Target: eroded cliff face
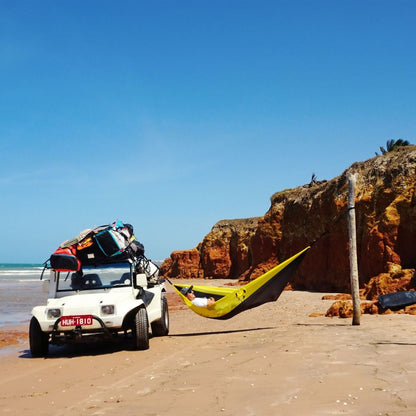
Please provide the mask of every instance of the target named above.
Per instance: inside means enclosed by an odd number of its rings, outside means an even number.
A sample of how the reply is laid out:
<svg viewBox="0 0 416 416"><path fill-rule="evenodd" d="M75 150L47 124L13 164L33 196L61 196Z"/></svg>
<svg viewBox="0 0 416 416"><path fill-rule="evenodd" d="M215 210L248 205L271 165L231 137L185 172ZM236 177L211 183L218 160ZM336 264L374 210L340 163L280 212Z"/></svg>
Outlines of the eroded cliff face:
<svg viewBox="0 0 416 416"><path fill-rule="evenodd" d="M413 275L416 263L416 146L408 146L363 162L357 162L337 177L329 181L317 182L275 193L271 198L271 207L263 217L244 219L219 221L195 249L173 252L160 269L166 277L229 278L245 281L250 280L309 245L313 245L290 283L294 289L346 292L350 290L347 212L347 176L349 172L358 174L356 189L356 212L359 276L362 289L372 278L391 273L394 264L407 271L405 276Z"/></svg>

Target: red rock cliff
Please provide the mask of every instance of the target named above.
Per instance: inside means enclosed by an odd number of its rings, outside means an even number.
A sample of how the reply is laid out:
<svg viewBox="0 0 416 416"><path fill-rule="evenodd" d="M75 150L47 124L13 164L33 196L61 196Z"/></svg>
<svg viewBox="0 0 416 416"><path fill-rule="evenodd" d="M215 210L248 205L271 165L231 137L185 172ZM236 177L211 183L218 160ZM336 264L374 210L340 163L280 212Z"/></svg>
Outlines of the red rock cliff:
<svg viewBox="0 0 416 416"><path fill-rule="evenodd" d="M349 270L347 212L347 172L357 173L356 211L358 254L360 284L363 288L372 277L389 272L393 263L405 269L413 269L416 265L416 146L408 146L363 162L357 162L336 178L278 192L272 196L270 209L263 217L246 219L219 221L195 249L173 252L162 266L161 272L168 277L231 278L249 280L256 277L272 266L287 258L316 241L300 266L292 282L292 288L299 289L325 291L349 291Z"/></svg>

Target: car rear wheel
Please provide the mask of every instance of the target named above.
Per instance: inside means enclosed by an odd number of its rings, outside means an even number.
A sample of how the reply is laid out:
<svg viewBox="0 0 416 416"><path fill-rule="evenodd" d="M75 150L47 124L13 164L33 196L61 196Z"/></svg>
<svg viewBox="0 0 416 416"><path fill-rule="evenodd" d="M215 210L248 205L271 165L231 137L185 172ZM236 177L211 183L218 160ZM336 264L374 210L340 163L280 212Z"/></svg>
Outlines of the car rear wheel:
<svg viewBox="0 0 416 416"><path fill-rule="evenodd" d="M137 312L135 318L135 345L136 349L141 350L145 350L149 348L149 328L147 312L145 308L140 308Z"/></svg>
<svg viewBox="0 0 416 416"><path fill-rule="evenodd" d="M31 322L30 320L29 334L30 352L33 357L43 357L48 354L49 346L49 335L43 332L38 321L35 317L32 317Z"/></svg>
<svg viewBox="0 0 416 416"><path fill-rule="evenodd" d="M166 297L163 296L161 302L161 317L159 320L155 321L151 324L152 332L153 336L164 336L168 335L169 331L169 318L168 305Z"/></svg>

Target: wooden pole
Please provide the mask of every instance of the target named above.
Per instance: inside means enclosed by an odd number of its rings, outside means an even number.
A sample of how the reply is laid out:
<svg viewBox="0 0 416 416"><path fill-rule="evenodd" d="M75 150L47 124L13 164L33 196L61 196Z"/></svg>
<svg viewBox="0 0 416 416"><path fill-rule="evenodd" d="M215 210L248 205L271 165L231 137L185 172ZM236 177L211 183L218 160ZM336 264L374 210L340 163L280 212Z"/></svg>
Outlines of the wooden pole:
<svg viewBox="0 0 416 416"><path fill-rule="evenodd" d="M360 308L359 285L358 270L357 252L356 233L355 203L355 190L357 173L353 174L349 173L348 176L348 213L349 241L350 278L353 307L353 318L352 325L360 325L360 317L361 313Z"/></svg>

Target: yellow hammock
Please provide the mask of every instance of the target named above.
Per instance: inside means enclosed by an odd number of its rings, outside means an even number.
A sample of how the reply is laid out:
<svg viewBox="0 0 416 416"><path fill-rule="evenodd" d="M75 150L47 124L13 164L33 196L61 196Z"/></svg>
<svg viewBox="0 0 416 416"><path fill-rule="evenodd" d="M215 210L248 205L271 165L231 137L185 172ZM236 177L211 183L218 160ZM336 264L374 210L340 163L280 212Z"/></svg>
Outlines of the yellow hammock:
<svg viewBox="0 0 416 416"><path fill-rule="evenodd" d="M228 319L243 311L256 307L264 303L276 301L289 281L292 274L296 269L310 247L308 247L298 253L242 287L236 288L213 287L207 286L192 285L192 289L197 297L214 297L215 303L206 307L195 306L192 302L181 293L181 289L190 287L191 285L179 284L172 285L188 307L196 313L206 318L221 319Z"/></svg>

